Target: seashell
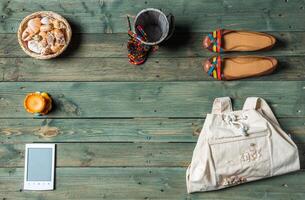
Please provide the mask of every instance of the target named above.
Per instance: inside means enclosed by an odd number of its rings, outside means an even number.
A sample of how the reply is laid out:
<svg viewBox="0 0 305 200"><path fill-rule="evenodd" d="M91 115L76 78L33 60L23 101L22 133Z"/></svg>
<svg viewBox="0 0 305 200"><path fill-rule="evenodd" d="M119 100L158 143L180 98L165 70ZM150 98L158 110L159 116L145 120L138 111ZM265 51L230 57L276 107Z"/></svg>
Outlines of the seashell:
<svg viewBox="0 0 305 200"><path fill-rule="evenodd" d="M46 25L52 24L51 23L51 19L48 17L44 17L40 20L41 24Z"/></svg>
<svg viewBox="0 0 305 200"><path fill-rule="evenodd" d="M53 32L54 35L56 39L56 43L58 43L60 45L64 45L66 44L65 37L62 31L58 29L54 29Z"/></svg>
<svg viewBox="0 0 305 200"><path fill-rule="evenodd" d="M59 30L60 29L66 29L66 27L64 23L62 22L60 22Z"/></svg>
<svg viewBox="0 0 305 200"><path fill-rule="evenodd" d="M35 34L39 32L41 24L40 19L41 18L36 17L38 18L36 18L29 20L27 25L28 25L29 30L31 30L31 32L35 33Z"/></svg>
<svg viewBox="0 0 305 200"><path fill-rule="evenodd" d="M56 19L52 21L54 28L59 29L60 25L60 24L59 20L56 20Z"/></svg>
<svg viewBox="0 0 305 200"><path fill-rule="evenodd" d="M53 20L53 24L54 28L59 29L66 29L66 27L64 23L58 20Z"/></svg>
<svg viewBox="0 0 305 200"><path fill-rule="evenodd" d="M40 54L42 50L42 46L40 45L38 41L32 40L31 39L28 43L28 47L30 51L31 50L33 52Z"/></svg>
<svg viewBox="0 0 305 200"><path fill-rule="evenodd" d="M55 29L52 31L55 37L59 37L64 36L62 31L58 29Z"/></svg>
<svg viewBox="0 0 305 200"><path fill-rule="evenodd" d="M59 51L62 47L62 45L56 44L52 46L51 45L51 49L53 53L55 53Z"/></svg>
<svg viewBox="0 0 305 200"><path fill-rule="evenodd" d="M52 54L52 50L51 50L50 46L46 46L46 47L42 49L41 54L43 55L47 55Z"/></svg>
<svg viewBox="0 0 305 200"><path fill-rule="evenodd" d="M53 34L54 33L48 32L47 31L47 35L46 39L48 44L52 46L53 46L55 42L55 38Z"/></svg>
<svg viewBox="0 0 305 200"><path fill-rule="evenodd" d="M27 27L23 32L21 37L23 41L27 41L31 40L32 36L33 38L34 33L32 33Z"/></svg>
<svg viewBox="0 0 305 200"><path fill-rule="evenodd" d="M55 19L53 17L49 16L48 15L49 24L53 24Z"/></svg>
<svg viewBox="0 0 305 200"><path fill-rule="evenodd" d="M41 41L43 39L42 36L38 35L35 35L31 38L36 41Z"/></svg>
<svg viewBox="0 0 305 200"><path fill-rule="evenodd" d="M42 47L44 48L48 46L48 44L46 38L44 38L39 42Z"/></svg>
<svg viewBox="0 0 305 200"><path fill-rule="evenodd" d="M41 24L40 31L44 32L51 31L53 28L51 24L47 25L42 25Z"/></svg>
<svg viewBox="0 0 305 200"><path fill-rule="evenodd" d="M39 34L42 38L46 38L47 36L47 32L42 31L40 32L39 33Z"/></svg>
<svg viewBox="0 0 305 200"><path fill-rule="evenodd" d="M22 36L21 37L23 41L29 40L27 39L30 35L30 34L27 28L22 32Z"/></svg>

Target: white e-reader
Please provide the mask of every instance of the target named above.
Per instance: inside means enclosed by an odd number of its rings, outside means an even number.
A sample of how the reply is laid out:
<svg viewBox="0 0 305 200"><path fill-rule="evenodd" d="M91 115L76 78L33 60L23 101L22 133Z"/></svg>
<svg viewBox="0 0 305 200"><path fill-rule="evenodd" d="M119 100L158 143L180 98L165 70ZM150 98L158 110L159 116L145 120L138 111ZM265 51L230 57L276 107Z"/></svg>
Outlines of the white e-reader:
<svg viewBox="0 0 305 200"><path fill-rule="evenodd" d="M54 181L55 159L55 144L26 144L25 153L25 160L24 183L24 190L54 190Z"/></svg>

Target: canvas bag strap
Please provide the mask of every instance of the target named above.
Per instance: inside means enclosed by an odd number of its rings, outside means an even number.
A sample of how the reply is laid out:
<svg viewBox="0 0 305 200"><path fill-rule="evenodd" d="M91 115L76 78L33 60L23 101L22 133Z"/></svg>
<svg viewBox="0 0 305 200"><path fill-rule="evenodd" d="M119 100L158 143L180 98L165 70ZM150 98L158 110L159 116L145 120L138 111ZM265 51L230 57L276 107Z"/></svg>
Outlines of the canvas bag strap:
<svg viewBox="0 0 305 200"><path fill-rule="evenodd" d="M220 98L216 98L214 101L212 110L212 114L219 114L223 113L232 112L233 110L232 111L232 106L231 99L228 97L222 97Z"/></svg>
<svg viewBox="0 0 305 200"><path fill-rule="evenodd" d="M257 97L248 97L245 102L243 108L243 110L247 110L252 109L258 110L260 109L263 113L266 116L273 122L278 125L280 124L278 122L270 107L264 99Z"/></svg>

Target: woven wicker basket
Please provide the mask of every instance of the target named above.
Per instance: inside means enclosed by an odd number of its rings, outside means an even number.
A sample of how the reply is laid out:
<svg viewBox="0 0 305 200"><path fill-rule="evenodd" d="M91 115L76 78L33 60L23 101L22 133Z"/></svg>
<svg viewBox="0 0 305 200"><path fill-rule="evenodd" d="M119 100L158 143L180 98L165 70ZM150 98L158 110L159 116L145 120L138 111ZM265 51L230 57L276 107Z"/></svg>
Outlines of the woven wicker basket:
<svg viewBox="0 0 305 200"><path fill-rule="evenodd" d="M51 11L38 11L40 12L36 12L29 15L23 19L19 26L17 34L18 36L18 41L21 47L26 54L37 59L50 59L58 56L66 49L69 44L71 40L72 35L72 31L70 26L66 19L64 18L60 15ZM65 36L66 41L66 45L62 48L56 53L47 55L43 55L35 53L29 50L26 44L26 42L22 41L22 34L26 27L29 20L34 18L37 17L43 17L46 16L51 17L63 22L64 23L66 27Z"/></svg>

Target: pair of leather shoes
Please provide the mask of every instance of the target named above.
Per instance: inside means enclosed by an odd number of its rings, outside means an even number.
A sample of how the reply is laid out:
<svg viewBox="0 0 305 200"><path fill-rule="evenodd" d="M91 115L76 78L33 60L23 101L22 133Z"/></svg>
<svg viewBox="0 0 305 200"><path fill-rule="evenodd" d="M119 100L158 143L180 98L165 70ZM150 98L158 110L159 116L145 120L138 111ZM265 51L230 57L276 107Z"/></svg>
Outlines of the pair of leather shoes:
<svg viewBox="0 0 305 200"><path fill-rule="evenodd" d="M248 77L260 76L272 73L276 68L278 64L277 60L273 57L253 56L242 56L226 57L224 58L219 55L207 60L203 62L204 71L214 78L220 80L233 80L240 79ZM270 49L275 45L276 41L275 37L264 33L244 31L223 30L221 29L208 34L203 41L203 46L213 52L217 53L221 53L237 51L237 52L246 51L255 51L266 50Z"/></svg>

